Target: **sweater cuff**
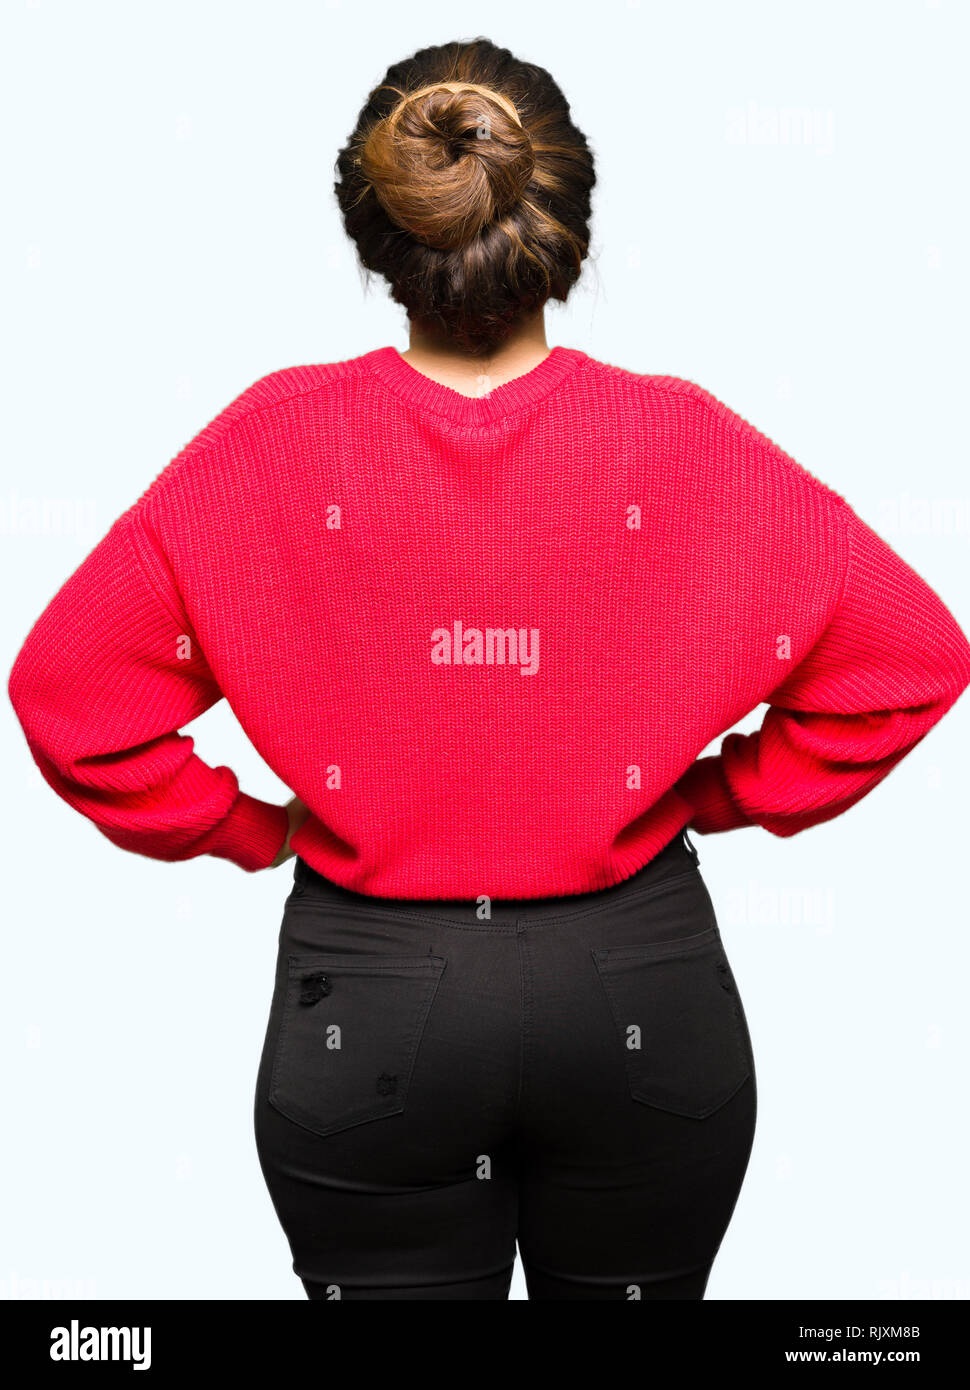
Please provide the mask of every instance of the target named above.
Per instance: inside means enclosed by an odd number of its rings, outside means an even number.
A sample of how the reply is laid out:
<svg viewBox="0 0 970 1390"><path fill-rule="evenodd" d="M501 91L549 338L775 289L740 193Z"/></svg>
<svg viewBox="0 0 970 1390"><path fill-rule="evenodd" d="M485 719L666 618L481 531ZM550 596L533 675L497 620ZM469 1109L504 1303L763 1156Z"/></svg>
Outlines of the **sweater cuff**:
<svg viewBox="0 0 970 1390"><path fill-rule="evenodd" d="M725 778L722 757L717 754L698 759L674 785L674 790L693 807L693 814L687 825L702 834L722 832L754 824L741 810L731 794Z"/></svg>
<svg viewBox="0 0 970 1390"><path fill-rule="evenodd" d="M249 872L269 867L284 843L289 830L289 817L286 806L266 802L240 791L231 810L214 832L205 852L211 855L228 859Z"/></svg>

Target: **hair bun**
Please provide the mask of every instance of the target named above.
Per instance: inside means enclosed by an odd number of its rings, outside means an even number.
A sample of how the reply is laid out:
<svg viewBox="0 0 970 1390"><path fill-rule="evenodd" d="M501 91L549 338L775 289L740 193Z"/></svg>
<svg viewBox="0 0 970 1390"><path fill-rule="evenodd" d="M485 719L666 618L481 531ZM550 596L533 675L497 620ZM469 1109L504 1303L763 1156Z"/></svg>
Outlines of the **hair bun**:
<svg viewBox="0 0 970 1390"><path fill-rule="evenodd" d="M475 239L487 226L510 212L520 200L536 168L532 142L512 101L494 89L472 82L440 81L403 93L394 108L371 128L360 150L360 168L390 219L422 243L443 250L454 250Z"/></svg>
<svg viewBox="0 0 970 1390"><path fill-rule="evenodd" d="M590 243L591 192L596 180L593 156L583 132L573 122L565 95L547 71L482 38L425 48L391 65L368 95L335 165L334 193L362 269L386 278L393 300L405 308L410 323L474 357L490 357L528 315L537 313L550 299L564 302L580 277Z"/></svg>

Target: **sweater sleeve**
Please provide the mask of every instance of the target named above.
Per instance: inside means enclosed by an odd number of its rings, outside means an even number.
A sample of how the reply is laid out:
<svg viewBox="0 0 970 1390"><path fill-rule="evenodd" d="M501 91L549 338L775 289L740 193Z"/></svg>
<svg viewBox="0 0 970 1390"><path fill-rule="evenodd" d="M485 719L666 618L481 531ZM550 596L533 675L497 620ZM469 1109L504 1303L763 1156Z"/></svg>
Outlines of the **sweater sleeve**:
<svg viewBox="0 0 970 1390"><path fill-rule="evenodd" d="M839 505L848 534L847 559L841 595L832 616L814 646L771 694L761 727L751 734L728 733L718 753L696 760L674 787L695 809L689 825L703 834L756 824L783 838L838 816L865 796L920 742L970 684L970 644L949 610L928 584L840 499Z"/></svg>
<svg viewBox="0 0 970 1390"><path fill-rule="evenodd" d="M194 751L194 740L177 730L223 698L189 622L173 576L137 505L119 519L57 592L29 632L8 677L8 693L34 759L48 784L117 846L159 860L178 861L204 854L227 858L248 872L269 866L283 844L288 828L287 808L246 795L229 767L209 767Z"/></svg>

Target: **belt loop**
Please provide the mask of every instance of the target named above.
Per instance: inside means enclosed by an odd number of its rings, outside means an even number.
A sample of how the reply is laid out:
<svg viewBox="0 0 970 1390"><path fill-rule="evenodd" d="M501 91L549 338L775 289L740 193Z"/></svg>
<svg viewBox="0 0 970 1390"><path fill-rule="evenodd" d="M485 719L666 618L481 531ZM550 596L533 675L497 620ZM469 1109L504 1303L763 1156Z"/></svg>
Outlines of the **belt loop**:
<svg viewBox="0 0 970 1390"><path fill-rule="evenodd" d="M682 832L686 846L694 861L695 867L699 866L699 855L697 850L690 838L686 826L682 828Z"/></svg>
<svg viewBox="0 0 970 1390"><path fill-rule="evenodd" d="M294 893L298 895L302 895L304 891L306 879L305 874L306 864L298 854L296 857L294 871Z"/></svg>

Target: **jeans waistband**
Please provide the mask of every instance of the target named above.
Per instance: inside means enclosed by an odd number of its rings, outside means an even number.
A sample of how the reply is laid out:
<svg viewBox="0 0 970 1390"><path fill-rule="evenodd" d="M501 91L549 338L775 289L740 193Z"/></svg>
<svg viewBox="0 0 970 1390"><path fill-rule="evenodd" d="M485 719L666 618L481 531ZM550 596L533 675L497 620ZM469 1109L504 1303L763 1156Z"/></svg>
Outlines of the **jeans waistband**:
<svg viewBox="0 0 970 1390"><path fill-rule="evenodd" d="M488 906L488 920L481 921L479 901L462 899L409 899L374 896L345 888L320 874L298 855L295 860L292 897L355 913L377 916L435 918L444 922L466 923L471 921L506 926L510 924L569 917L648 894L661 883L694 873L700 862L697 850L684 827L644 867L619 883L606 888L572 895L527 899L492 899Z"/></svg>

